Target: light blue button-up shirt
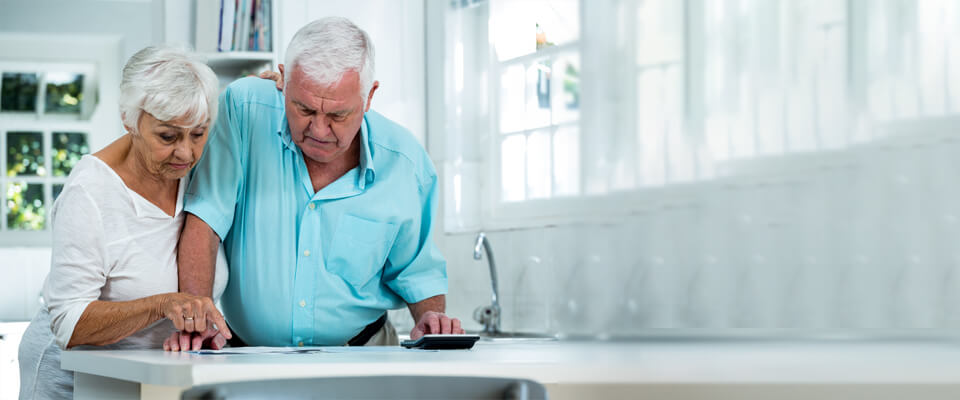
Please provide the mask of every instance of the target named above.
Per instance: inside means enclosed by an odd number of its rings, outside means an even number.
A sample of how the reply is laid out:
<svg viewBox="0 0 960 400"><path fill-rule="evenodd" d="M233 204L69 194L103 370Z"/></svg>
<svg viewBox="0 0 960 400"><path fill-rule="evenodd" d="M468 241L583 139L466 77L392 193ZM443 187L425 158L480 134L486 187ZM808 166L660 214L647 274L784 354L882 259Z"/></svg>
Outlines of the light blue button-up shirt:
<svg viewBox="0 0 960 400"><path fill-rule="evenodd" d="M204 220L223 240L230 271L229 282L221 300L226 319L232 331L249 344L274 346L305 345L343 345L386 311L447 292L445 261L433 241L432 225L437 203L437 176L430 158L409 131L375 112L366 112L358 140L362 140L360 165L315 193L301 151L292 141L284 111L284 97L272 81L246 77L231 84L221 96L219 114L204 153L192 176L185 197L185 210Z"/></svg>

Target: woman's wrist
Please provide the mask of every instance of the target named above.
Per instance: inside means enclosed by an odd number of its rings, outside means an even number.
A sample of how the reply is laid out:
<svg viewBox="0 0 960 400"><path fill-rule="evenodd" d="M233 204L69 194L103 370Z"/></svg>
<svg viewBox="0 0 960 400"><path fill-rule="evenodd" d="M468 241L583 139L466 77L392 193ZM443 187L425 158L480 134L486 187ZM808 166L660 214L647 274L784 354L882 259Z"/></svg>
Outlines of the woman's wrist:
<svg viewBox="0 0 960 400"><path fill-rule="evenodd" d="M167 318L164 311L167 303L170 299L173 293L164 293L148 297L151 301L152 316L154 320L161 320Z"/></svg>

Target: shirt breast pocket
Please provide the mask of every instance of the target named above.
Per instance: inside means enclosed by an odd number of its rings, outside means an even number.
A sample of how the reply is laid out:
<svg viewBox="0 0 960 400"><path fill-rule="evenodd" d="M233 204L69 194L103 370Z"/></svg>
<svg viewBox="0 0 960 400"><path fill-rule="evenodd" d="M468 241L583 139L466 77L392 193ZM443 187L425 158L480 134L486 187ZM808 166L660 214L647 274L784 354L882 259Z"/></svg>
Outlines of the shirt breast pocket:
<svg viewBox="0 0 960 400"><path fill-rule="evenodd" d="M355 287L362 287L369 283L371 279L381 271L398 232L398 226L392 223L372 221L344 213L337 224L328 254L326 265L329 271L341 277Z"/></svg>

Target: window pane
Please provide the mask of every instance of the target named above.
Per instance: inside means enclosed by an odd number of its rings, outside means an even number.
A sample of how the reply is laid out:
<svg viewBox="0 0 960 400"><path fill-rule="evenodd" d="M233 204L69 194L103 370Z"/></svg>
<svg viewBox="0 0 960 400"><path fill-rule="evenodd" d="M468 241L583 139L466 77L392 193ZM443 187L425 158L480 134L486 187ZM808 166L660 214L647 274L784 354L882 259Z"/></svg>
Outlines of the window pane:
<svg viewBox="0 0 960 400"><path fill-rule="evenodd" d="M524 68L518 64L504 69L500 79L501 83L500 96L500 127L501 133L515 132L523 129L524 125Z"/></svg>
<svg viewBox="0 0 960 400"><path fill-rule="evenodd" d="M551 187L552 185L550 161L551 146L550 131L545 130L535 132L530 135L527 141L527 194L529 199L540 198L549 198L551 194Z"/></svg>
<svg viewBox="0 0 960 400"><path fill-rule="evenodd" d="M578 195L580 191L579 138L577 126L571 127L562 127L558 129L553 138L553 174L555 185L554 190L555 196L573 196Z"/></svg>
<svg viewBox="0 0 960 400"><path fill-rule="evenodd" d="M644 69L638 76L637 125L638 125L637 140L639 151L638 166L641 186L662 185L666 178L665 161L666 147L666 132L668 128L665 85L666 81L663 70L659 68Z"/></svg>
<svg viewBox="0 0 960 400"><path fill-rule="evenodd" d="M7 203L8 213L7 218L8 228L12 230L40 230L44 229L45 217L45 211L43 201L43 184L28 184L24 182L12 182L7 185Z"/></svg>
<svg viewBox="0 0 960 400"><path fill-rule="evenodd" d="M552 118L554 124L576 121L579 117L580 93L580 73L579 58L576 54L560 57L553 65L554 75L560 78L554 80L552 108L553 113Z"/></svg>
<svg viewBox="0 0 960 400"><path fill-rule="evenodd" d="M53 149L52 160L53 176L67 176L75 165L83 155L89 153L89 149L85 134L81 133L59 132L53 132Z"/></svg>
<svg viewBox="0 0 960 400"><path fill-rule="evenodd" d="M683 8L684 2L673 0L649 0L640 2L637 9L637 22L635 27L637 36L636 44L637 65L653 65L681 61L684 48L683 39Z"/></svg>
<svg viewBox="0 0 960 400"><path fill-rule="evenodd" d="M0 111L24 111L31 112L36 110L38 87L38 76L33 73L3 73L0 85L2 88L2 95L0 95Z"/></svg>
<svg viewBox="0 0 960 400"><path fill-rule="evenodd" d="M504 137L501 146L501 199L506 202L517 201L523 201L525 198L525 165L526 137L521 134L517 134Z"/></svg>
<svg viewBox="0 0 960 400"><path fill-rule="evenodd" d="M43 138L41 132L8 132L7 137L7 176L42 176L46 175L46 170L44 165L43 150Z"/></svg>
<svg viewBox="0 0 960 400"><path fill-rule="evenodd" d="M551 100L551 85L552 73L549 62L542 60L533 63L527 70L526 91L526 112L524 116L525 121L525 125L528 129L548 126L550 124Z"/></svg>
<svg viewBox="0 0 960 400"><path fill-rule="evenodd" d="M83 75L79 74L57 73L51 73L46 76L47 80L46 89L46 113L58 113L79 114L80 110L80 104L82 100L83 80Z"/></svg>
<svg viewBox="0 0 960 400"><path fill-rule="evenodd" d="M489 27L498 59L505 60L533 53L538 50L557 45L561 45L575 41L579 36L579 0L493 0L491 4L490 25Z"/></svg>
<svg viewBox="0 0 960 400"><path fill-rule="evenodd" d="M52 187L52 200L55 201L63 190L64 184L53 184Z"/></svg>

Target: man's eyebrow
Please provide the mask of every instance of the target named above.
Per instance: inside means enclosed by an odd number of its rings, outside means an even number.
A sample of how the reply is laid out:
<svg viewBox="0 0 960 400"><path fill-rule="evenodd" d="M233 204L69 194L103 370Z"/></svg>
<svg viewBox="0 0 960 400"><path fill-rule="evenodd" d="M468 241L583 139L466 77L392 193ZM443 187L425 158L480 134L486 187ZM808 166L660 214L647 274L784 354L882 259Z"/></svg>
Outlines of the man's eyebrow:
<svg viewBox="0 0 960 400"><path fill-rule="evenodd" d="M329 112L326 114L339 115L337 116L344 115L351 113L353 110L353 108L349 109L334 111Z"/></svg>
<svg viewBox="0 0 960 400"><path fill-rule="evenodd" d="M313 111L313 109L299 101L295 100L290 100L294 103L300 107L308 110Z"/></svg>

